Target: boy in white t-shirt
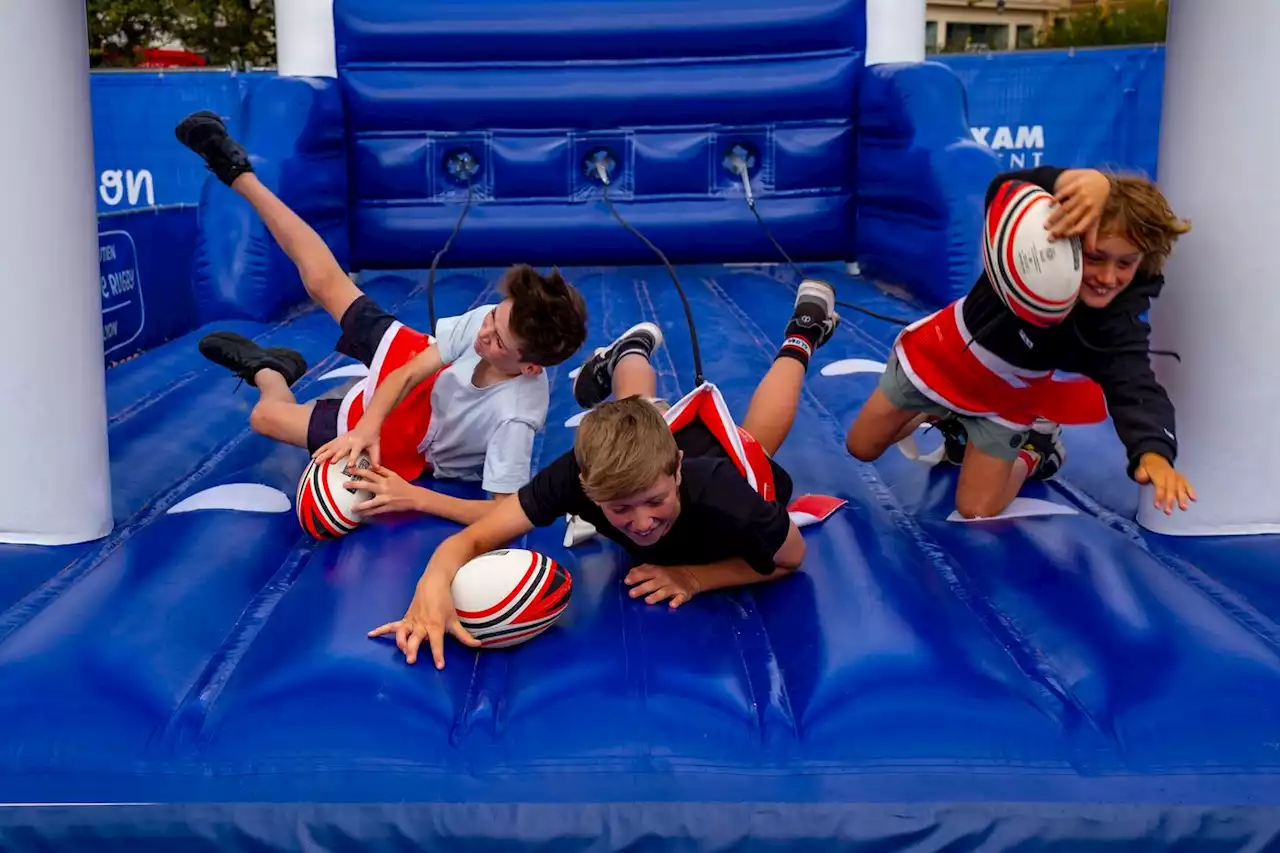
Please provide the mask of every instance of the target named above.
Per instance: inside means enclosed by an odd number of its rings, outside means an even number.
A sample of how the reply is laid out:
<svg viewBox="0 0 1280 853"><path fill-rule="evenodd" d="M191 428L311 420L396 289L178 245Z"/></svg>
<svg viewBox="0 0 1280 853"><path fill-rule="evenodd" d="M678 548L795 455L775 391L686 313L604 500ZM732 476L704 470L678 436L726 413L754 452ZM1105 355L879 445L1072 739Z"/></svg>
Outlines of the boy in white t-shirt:
<svg viewBox="0 0 1280 853"><path fill-rule="evenodd" d="M220 331L205 336L198 345L203 355L258 388L262 395L249 417L253 430L278 441L306 448L316 456L354 459L367 452L375 467L360 472L358 487L375 493L373 499L354 508L367 515L412 509L470 524L486 512L492 501L465 501L409 484L426 472L440 478L476 480L495 498L514 493L530 480L533 438L544 422L550 396L544 367L560 364L579 350L586 338L586 306L581 294L556 272L544 277L527 265L513 266L498 285L504 299L437 322L437 339L406 326L355 286L317 233L257 179L244 148L230 137L218 115L201 111L185 118L176 129L178 140L203 158L213 174L251 204L288 257L296 264L307 293L340 324L342 334L334 349L366 364L370 373L340 398L298 403L290 388L308 369L300 352L261 345L235 333Z"/></svg>

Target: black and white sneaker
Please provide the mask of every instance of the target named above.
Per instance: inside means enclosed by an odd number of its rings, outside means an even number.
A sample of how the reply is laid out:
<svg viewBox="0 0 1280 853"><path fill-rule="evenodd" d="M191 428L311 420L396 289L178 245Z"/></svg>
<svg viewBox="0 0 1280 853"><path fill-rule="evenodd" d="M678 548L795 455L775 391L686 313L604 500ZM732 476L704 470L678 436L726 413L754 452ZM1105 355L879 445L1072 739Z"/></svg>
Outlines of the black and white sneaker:
<svg viewBox="0 0 1280 853"><path fill-rule="evenodd" d="M198 111L186 117L175 127L175 135L180 142L203 159L211 172L228 187L240 175L254 171L247 152L244 147L230 136L222 119L215 113L208 111Z"/></svg>
<svg viewBox="0 0 1280 853"><path fill-rule="evenodd" d="M655 323L643 322L630 328L606 347L599 348L582 366L574 382L573 391L576 402L584 409L591 409L608 398L612 392L612 376L617 363L625 354L638 353L650 358L663 339L661 329Z"/></svg>
<svg viewBox="0 0 1280 853"><path fill-rule="evenodd" d="M1031 457L1033 464L1027 479L1032 480L1047 480L1054 476L1061 468L1066 459L1065 446L1061 439L1061 426L1041 419L1034 424L1023 447L1023 451Z"/></svg>
<svg viewBox="0 0 1280 853"><path fill-rule="evenodd" d="M199 351L208 360L231 371L236 376L252 385L256 385L254 378L261 369L273 369L280 373L290 387L307 372L307 365L303 356L297 351L280 347L264 348L251 340L233 332L220 331L208 334L199 342Z"/></svg>
<svg viewBox="0 0 1280 853"><path fill-rule="evenodd" d="M943 461L959 466L963 463L967 445L967 432L962 422L952 414L939 419L930 425L943 436Z"/></svg>
<svg viewBox="0 0 1280 853"><path fill-rule="evenodd" d="M798 288L793 314L786 330L786 336L799 335L812 343L815 349L820 347L830 339L839 323L839 317L835 309L835 291L831 285L823 281L815 279L805 279Z"/></svg>

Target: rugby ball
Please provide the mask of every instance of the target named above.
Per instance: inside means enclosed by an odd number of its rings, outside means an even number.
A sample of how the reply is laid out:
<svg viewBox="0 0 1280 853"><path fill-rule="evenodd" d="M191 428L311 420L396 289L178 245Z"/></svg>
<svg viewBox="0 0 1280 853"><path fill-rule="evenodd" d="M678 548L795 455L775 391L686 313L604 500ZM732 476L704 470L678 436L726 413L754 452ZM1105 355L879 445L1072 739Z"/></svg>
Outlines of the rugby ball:
<svg viewBox="0 0 1280 853"><path fill-rule="evenodd" d="M986 215L982 245L984 263L988 277L1001 300L1019 318L1036 326L1047 327L1061 322L1074 307L1082 284L1083 270L1082 244L1078 236L1051 241L1046 225L1054 204L1054 196L1038 186L1024 181L1006 181L998 189Z"/></svg>
<svg viewBox="0 0 1280 853"><path fill-rule="evenodd" d="M305 531L317 539L331 539L346 535L358 527L364 518L352 507L372 498L372 493L366 490L351 491L345 485L355 479L346 457L335 460L330 458L320 462L312 458L299 479L296 496L296 513L300 524ZM358 458L356 469L367 469L371 467L370 459L363 455Z"/></svg>
<svg viewBox="0 0 1280 853"><path fill-rule="evenodd" d="M571 600L572 578L566 570L546 555L523 549L501 549L482 554L463 565L453 579L451 589L456 612L463 627L485 648L503 648L521 644L539 635L556 622Z"/></svg>

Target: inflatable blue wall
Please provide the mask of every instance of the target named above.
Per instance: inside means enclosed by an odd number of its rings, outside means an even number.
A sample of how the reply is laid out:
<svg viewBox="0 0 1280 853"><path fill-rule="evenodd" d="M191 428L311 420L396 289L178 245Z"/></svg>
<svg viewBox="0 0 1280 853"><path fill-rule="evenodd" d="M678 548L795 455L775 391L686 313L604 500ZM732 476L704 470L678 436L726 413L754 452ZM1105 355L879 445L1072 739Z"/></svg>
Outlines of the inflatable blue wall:
<svg viewBox="0 0 1280 853"><path fill-rule="evenodd" d="M423 4L414 0L337 0L335 7L340 82L345 96L352 149L352 243L357 267L426 267L454 228L467 187L450 169L450 158L465 151L479 164L471 181L477 207L449 251L450 264L657 264L652 250L619 225L601 199L602 184L588 161L600 152L612 163L610 195L621 213L675 262L780 260L761 237L739 180L724 164L735 146L746 152L752 183L779 240L802 257L851 260L854 252L854 169L856 96L866 36L862 0L797 0L782 13L777 3L760 0L712 0L681 4L681 15L662 15L650 4L611 0L590 4L538 3L534 20L511 3Z"/></svg>
<svg viewBox="0 0 1280 853"><path fill-rule="evenodd" d="M202 162L181 146L174 137L173 128L186 114L205 108L228 117L236 133L241 102L256 84L275 75L269 72L177 71L103 71L91 73L91 100L95 160L98 182L96 193L99 214L158 206L197 203L207 172Z"/></svg>
<svg viewBox="0 0 1280 853"><path fill-rule="evenodd" d="M341 80L282 80L267 72L96 72L92 84L101 230L131 234L144 310L126 320L118 293L104 298L104 349L110 362L219 318L275 318L303 296L296 273L258 222L172 136L173 125L193 109L214 109L252 145L262 175L319 229L347 267L426 266L450 233L467 198L466 182L449 170L449 158L463 148L478 156L469 216L444 263L655 263L651 250L614 221L584 160L601 149L613 159L610 200L674 261L777 261L777 251L761 234L723 155L737 144L748 157L758 210L788 252L798 259L857 260L866 275L906 287L928 302L944 302L967 289L978 267L971 226L988 176L1000 167L1103 164L1155 174L1164 52L1158 47L940 55L921 65L862 67L863 2L806 2L782 12L750 3L730 15L715 3L674 24L655 24L643 7L621 2L582 21L562 16L531 38L517 24L503 25L503 3L419 15L411 2L339 3L336 8ZM102 274L109 279L128 254L106 250ZM378 36L379 26L399 16L406 19L391 36ZM583 88L594 91L591 102L554 96ZM758 33L770 30L769 51L760 53ZM459 37L484 28L484 40Z"/></svg>
<svg viewBox="0 0 1280 853"><path fill-rule="evenodd" d="M968 120L976 140L991 148L1005 168L1024 168L1046 163L1068 166L1101 166L1137 171L1156 178L1165 53L1163 45L1134 47L941 55L936 58L954 72L966 90Z"/></svg>
<svg viewBox="0 0 1280 853"><path fill-rule="evenodd" d="M258 84L245 100L240 118L240 139L250 153L257 177L296 213L313 226L343 266L348 264L348 243L346 130L340 93L333 80L273 77ZM272 238L264 223L245 200L210 175L202 189L199 237L193 263L193 284L197 311L202 323L225 319L271 320L307 298L297 269Z"/></svg>

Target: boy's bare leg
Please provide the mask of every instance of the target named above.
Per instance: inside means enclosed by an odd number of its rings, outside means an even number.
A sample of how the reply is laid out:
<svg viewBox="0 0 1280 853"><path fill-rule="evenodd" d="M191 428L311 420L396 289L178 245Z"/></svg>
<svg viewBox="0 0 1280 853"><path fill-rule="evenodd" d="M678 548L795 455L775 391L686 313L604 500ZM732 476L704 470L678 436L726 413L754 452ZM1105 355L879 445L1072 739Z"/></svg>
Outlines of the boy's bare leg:
<svg viewBox="0 0 1280 853"><path fill-rule="evenodd" d="M860 410L846 437L846 447L849 453L861 461L870 462L877 460L889 448L915 431L928 415L899 407L892 402L881 388L877 387Z"/></svg>
<svg viewBox="0 0 1280 853"><path fill-rule="evenodd" d="M959 476L955 501L956 512L968 519L993 517L1003 512L1017 495L1025 481L1029 472L1028 463L1021 457L1010 461L986 453L970 442L966 449Z"/></svg>
<svg viewBox="0 0 1280 853"><path fill-rule="evenodd" d="M253 172L247 151L228 132L220 117L206 110L187 116L174 131L180 142L202 158L216 177L243 197L251 204L283 251L296 265L308 294L338 322L361 292L344 272L329 248L315 230L263 185Z"/></svg>
<svg viewBox="0 0 1280 853"><path fill-rule="evenodd" d="M629 352L619 359L613 371L612 385L615 398L622 399L632 396L651 398L656 397L657 391L656 373L647 355L640 352Z"/></svg>
<svg viewBox="0 0 1280 853"><path fill-rule="evenodd" d="M611 396L617 400L636 395L647 398L656 398L656 373L650 362L651 356L663 339L661 330L655 323L643 322L630 328L606 347L598 349L582 366L573 386L574 398L583 409L590 409L603 402Z"/></svg>
<svg viewBox="0 0 1280 853"><path fill-rule="evenodd" d="M774 455L781 446L793 424L810 359L814 351L829 340L839 320L835 310L835 290L827 283L815 280L805 280L799 288L792 317L786 327L784 341L769 370L756 388L742 424L743 429L754 437L768 454Z"/></svg>
<svg viewBox="0 0 1280 853"><path fill-rule="evenodd" d="M297 267L303 284L311 298L339 322L348 308L362 293L343 270L327 245L315 230L275 195L252 173L245 173L235 179L231 187L251 204L281 248Z"/></svg>
<svg viewBox="0 0 1280 853"><path fill-rule="evenodd" d="M264 368L257 371L252 380L260 392L260 398L250 414L250 425L254 431L271 439L306 449L308 429L313 403L301 404L297 402L284 375L272 368Z"/></svg>

